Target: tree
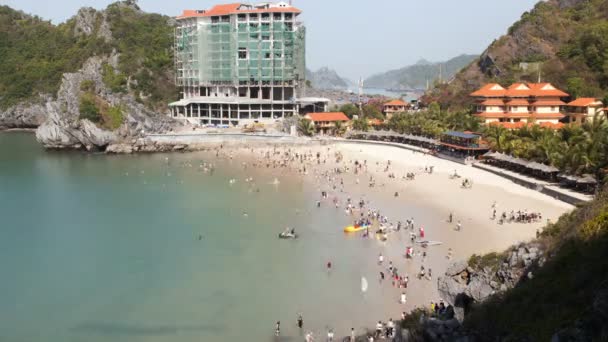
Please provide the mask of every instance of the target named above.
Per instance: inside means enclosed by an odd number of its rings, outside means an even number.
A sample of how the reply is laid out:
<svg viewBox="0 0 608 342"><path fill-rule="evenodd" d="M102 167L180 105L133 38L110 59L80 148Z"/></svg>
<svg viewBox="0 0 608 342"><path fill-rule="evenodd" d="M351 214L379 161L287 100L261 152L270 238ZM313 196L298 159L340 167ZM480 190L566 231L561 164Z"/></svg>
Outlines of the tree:
<svg viewBox="0 0 608 342"><path fill-rule="evenodd" d="M369 130L369 124L367 119L365 118L359 118L355 120L353 120L353 129L358 130L356 131L361 131L365 132Z"/></svg>
<svg viewBox="0 0 608 342"><path fill-rule="evenodd" d="M355 105L350 103L342 105L339 109L339 111L342 112L350 119L357 115L360 115L359 108Z"/></svg>
<svg viewBox="0 0 608 342"><path fill-rule="evenodd" d="M346 127L342 121L335 121L334 124L334 134L337 136L342 136L346 131Z"/></svg>
<svg viewBox="0 0 608 342"><path fill-rule="evenodd" d="M578 77L571 77L573 78L568 78L566 82L567 86L566 85L566 90L570 95L573 99L579 98L582 95L584 91L584 82L582 78Z"/></svg>
<svg viewBox="0 0 608 342"><path fill-rule="evenodd" d="M380 120L384 119L384 117L382 113L378 108L371 104L366 104L368 105L363 106L362 110L363 112L363 117L369 119L380 119Z"/></svg>
<svg viewBox="0 0 608 342"><path fill-rule="evenodd" d="M315 131L315 129L314 125L311 120L303 118L299 120L298 125L298 129L300 133L306 136L310 136L314 135Z"/></svg>

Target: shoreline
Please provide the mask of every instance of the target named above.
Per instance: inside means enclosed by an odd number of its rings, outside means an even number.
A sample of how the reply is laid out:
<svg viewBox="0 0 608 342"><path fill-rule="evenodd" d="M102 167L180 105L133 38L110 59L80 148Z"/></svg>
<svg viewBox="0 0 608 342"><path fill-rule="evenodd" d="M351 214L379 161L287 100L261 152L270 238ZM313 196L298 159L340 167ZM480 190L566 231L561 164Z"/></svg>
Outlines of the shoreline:
<svg viewBox="0 0 608 342"><path fill-rule="evenodd" d="M388 151L385 146L335 143L323 145L257 146L224 146L206 150L215 151L239 161L245 161L259 170L287 168L282 177L301 177L314 188L316 193L328 192L328 197L319 197L320 210L336 210L337 215L343 213L348 199L355 203L362 199L367 203L365 210L379 210L382 216L388 216L387 224L396 227L398 221L404 222L411 217L417 222L413 228L389 233L387 242L379 242L375 252L366 251L368 262L360 267L371 284L391 261L399 271L409 277L409 286L405 290L390 285L390 280L385 280L382 292L391 299L384 309L383 321L398 318L402 312L410 312L417 308L426 308L430 301L439 302L440 298L436 278L444 274L451 261L468 260L469 256L503 251L519 243L531 240L548 221L555 221L563 214L572 210L573 206L531 189L516 184L495 174L414 151L394 148ZM523 210L542 213L542 219L531 223L500 223L490 218L493 202L503 212ZM418 235L419 227L424 227L425 236L416 238L440 241L441 245L424 248L410 241L409 234ZM462 189L458 180L450 179L449 175L455 167L463 177L469 177L475 181L472 189ZM416 279L422 265L434 275L429 279ZM414 246L414 257L408 260L404 257L406 246ZM399 304L397 300L401 291L407 291L407 304ZM361 233L345 234L344 243L361 237ZM367 165L364 171L353 173L355 162ZM376 265L378 253L383 253L385 260L382 268ZM401 176L413 172L416 180L407 180ZM454 223L447 222L448 213L454 213ZM462 221L462 230L455 229L455 221ZM435 171L431 173L423 171L428 166L434 166ZM380 318L370 317L369 327ZM304 161L292 157L306 155ZM352 221L359 216L348 215ZM318 161L314 155L321 155Z"/></svg>

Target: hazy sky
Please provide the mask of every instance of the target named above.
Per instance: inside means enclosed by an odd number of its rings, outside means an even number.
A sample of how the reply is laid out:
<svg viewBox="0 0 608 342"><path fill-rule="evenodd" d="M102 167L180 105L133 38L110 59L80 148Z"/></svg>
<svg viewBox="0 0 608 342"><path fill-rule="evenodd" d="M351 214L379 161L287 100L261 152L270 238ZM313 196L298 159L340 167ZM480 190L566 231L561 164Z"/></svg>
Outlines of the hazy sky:
<svg viewBox="0 0 608 342"><path fill-rule="evenodd" d="M442 61L463 53L481 53L492 40L505 33L508 27L521 16L524 11L531 9L537 0L347 0L293 0L293 5L303 10L301 18L307 26L307 66L313 70L326 65L336 70L339 74L352 80L412 64L422 58L432 61ZM99 9L104 8L114 0L0 0L0 4L5 4L59 23L74 15L79 7L90 6ZM206 9L217 3L239 2L232 0L139 0L139 5L144 11L176 16L183 9Z"/></svg>

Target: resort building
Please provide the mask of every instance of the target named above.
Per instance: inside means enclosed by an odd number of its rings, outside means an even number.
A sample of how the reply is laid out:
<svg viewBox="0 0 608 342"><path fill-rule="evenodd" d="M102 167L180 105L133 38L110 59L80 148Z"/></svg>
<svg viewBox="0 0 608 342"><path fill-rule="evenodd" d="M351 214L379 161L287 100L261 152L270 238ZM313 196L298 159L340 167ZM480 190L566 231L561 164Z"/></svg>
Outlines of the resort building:
<svg viewBox="0 0 608 342"><path fill-rule="evenodd" d="M549 83L515 83L507 88L495 83L491 83L484 86L470 95L476 99L477 109L474 115L484 120L487 124L492 123L505 125L522 122L522 124L529 123L551 125L557 125L565 116L562 112L566 103L561 99L570 95L556 88Z"/></svg>
<svg viewBox="0 0 608 342"><path fill-rule="evenodd" d="M567 104L569 109L567 114L570 123L583 123L587 121L592 120L597 114L601 115L605 113L602 102L594 98L579 98Z"/></svg>
<svg viewBox="0 0 608 342"><path fill-rule="evenodd" d="M403 101L398 99L399 100L393 100L384 104L383 105L383 113L385 114L386 118L386 119L390 119L395 113L399 113L406 112L408 108L408 104L407 103Z"/></svg>
<svg viewBox="0 0 608 342"><path fill-rule="evenodd" d="M270 3L265 2L260 4L240 3L217 5L208 10L186 10L176 18L175 39L175 55L176 83L180 89L180 100L169 105L173 117L189 121L194 124L209 124L236 125L260 122L273 122L277 119L308 111L326 111L329 100L320 98L301 98L300 91L305 82L305 27L298 19L301 11L285 2Z"/></svg>
<svg viewBox="0 0 608 342"><path fill-rule="evenodd" d="M324 112L320 113L309 113L304 116L304 118L310 120L313 124L315 128L316 133L323 135L330 134L335 131L337 126L336 122L340 122L345 129L349 128L349 124L350 120L344 113L340 112Z"/></svg>

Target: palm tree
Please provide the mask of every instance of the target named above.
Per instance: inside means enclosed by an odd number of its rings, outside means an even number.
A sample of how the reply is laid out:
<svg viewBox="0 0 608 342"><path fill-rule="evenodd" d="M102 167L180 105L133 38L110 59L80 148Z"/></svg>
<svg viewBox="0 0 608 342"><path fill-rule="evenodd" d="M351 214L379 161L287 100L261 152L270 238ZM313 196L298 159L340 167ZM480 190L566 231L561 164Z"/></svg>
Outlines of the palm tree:
<svg viewBox="0 0 608 342"><path fill-rule="evenodd" d="M341 121L335 121L334 124L334 134L337 136L341 136L346 132L346 128L343 122Z"/></svg>
<svg viewBox="0 0 608 342"><path fill-rule="evenodd" d="M487 128L485 133L488 140L494 150L501 152L505 150L507 141L509 140L509 131L503 127L499 125L489 125Z"/></svg>
<svg viewBox="0 0 608 342"><path fill-rule="evenodd" d="M314 135L315 131L315 129L314 125L311 120L303 118L298 123L298 129L300 133L306 136L310 136Z"/></svg>

